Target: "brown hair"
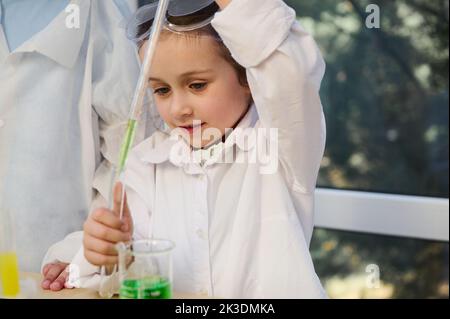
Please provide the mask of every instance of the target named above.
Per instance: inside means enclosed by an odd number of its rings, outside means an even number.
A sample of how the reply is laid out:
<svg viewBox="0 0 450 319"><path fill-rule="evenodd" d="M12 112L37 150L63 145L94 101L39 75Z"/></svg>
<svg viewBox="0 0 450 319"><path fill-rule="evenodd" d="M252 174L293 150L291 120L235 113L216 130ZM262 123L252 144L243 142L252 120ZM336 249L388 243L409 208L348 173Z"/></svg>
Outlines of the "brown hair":
<svg viewBox="0 0 450 319"><path fill-rule="evenodd" d="M247 78L246 69L242 66L233 58L231 53L225 45L216 30L209 24L201 28L193 31L184 32L187 37L192 36L196 37L201 36L209 36L217 40L216 45L220 55L235 69L240 84L245 87L249 86ZM188 25L200 21L204 21L213 15L219 8L215 6L210 6L194 14L184 17L167 17L168 21L176 25ZM139 26L137 30L137 35L138 37L148 31L152 27L153 19ZM138 43L139 48L144 44L145 40Z"/></svg>

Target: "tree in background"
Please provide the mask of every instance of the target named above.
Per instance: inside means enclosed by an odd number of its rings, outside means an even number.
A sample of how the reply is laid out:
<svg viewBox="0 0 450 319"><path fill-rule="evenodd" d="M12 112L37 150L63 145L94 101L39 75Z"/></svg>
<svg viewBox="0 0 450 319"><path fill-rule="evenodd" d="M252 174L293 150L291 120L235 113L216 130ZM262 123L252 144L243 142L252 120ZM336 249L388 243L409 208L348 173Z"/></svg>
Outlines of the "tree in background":
<svg viewBox="0 0 450 319"><path fill-rule="evenodd" d="M448 197L448 62L448 0L426 1L422 0L373 1L353 0L347 1L325 0L318 1L288 0L289 4L296 9L300 19L315 36L321 46L328 68L321 92L327 120L328 142L320 179L320 186L385 192L400 194ZM365 25L367 14L364 9L371 3L376 3L381 9L381 29L368 29Z"/></svg>
<svg viewBox="0 0 450 319"><path fill-rule="evenodd" d="M322 49L328 66L321 93L327 124L328 135L326 152L319 179L320 186L327 187L424 196L448 197L448 117L449 93L448 70L449 65L448 38L449 29L448 0L427 1L423 0L369 1L361 0L338 1L334 0L309 1L301 0L286 0L288 4L295 8L303 25L314 34ZM356 273L365 274L365 266L372 263L379 265L383 281L393 286L393 292L386 297L401 298L434 297L448 297L448 243L434 243L418 240L320 230L316 230L311 248L317 271L324 283L335 277L344 278ZM366 28L366 6L372 3L377 4L381 11L381 27L377 29Z"/></svg>

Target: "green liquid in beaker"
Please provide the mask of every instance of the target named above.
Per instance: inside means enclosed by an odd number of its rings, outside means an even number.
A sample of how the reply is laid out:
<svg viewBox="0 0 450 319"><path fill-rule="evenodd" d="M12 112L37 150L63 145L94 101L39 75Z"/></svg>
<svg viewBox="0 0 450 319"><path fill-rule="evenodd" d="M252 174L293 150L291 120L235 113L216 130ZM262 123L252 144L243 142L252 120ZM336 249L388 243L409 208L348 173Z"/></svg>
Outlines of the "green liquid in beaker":
<svg viewBox="0 0 450 319"><path fill-rule="evenodd" d="M120 299L170 299L172 296L172 291L170 281L164 278L156 277L151 278L137 279L128 279L123 281L120 290Z"/></svg>

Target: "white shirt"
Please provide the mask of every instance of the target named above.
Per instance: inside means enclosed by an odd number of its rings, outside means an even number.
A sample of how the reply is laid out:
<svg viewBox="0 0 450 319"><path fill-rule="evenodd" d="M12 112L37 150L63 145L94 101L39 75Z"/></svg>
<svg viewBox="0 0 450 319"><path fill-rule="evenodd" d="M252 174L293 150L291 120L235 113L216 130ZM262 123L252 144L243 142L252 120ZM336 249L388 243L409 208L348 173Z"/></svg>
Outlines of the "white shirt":
<svg viewBox="0 0 450 319"><path fill-rule="evenodd" d="M15 220L17 248L21 271L38 271L43 257L49 246L73 231L79 230L87 216L94 195L93 180L96 171L96 188L109 179L109 162L115 162L118 156L122 133L139 71L139 67L136 49L128 40L121 25L123 18L117 6L111 1L73 0L69 3L80 6L80 28L67 28L66 19L73 11L62 10L48 25L10 53L2 26L0 26L0 207L9 211Z"/></svg>
<svg viewBox="0 0 450 319"><path fill-rule="evenodd" d="M325 143L325 123L318 91L324 72L324 62L314 40L295 20L296 13L280 0L233 0L225 10L217 14L212 23L237 61L246 68L255 104L223 144L215 146L216 154L235 152L237 158L254 158L259 147L240 147L238 141L243 138L244 129L277 128L278 140L278 170L263 175L264 167L261 163L239 162L221 163L218 159L227 157L212 155L201 165L190 159L190 149L183 140L175 139L159 132L136 147L130 155L124 181L127 187L127 196L135 227L134 239L154 237L170 239L177 244L173 252L174 270L174 290L179 292L206 293L211 296L229 298L321 298L326 296L315 271L309 251L309 245L313 229L314 195L316 181ZM81 249L72 264L77 269L76 274L71 274L71 282L80 287L98 287L98 269L88 264Z"/></svg>

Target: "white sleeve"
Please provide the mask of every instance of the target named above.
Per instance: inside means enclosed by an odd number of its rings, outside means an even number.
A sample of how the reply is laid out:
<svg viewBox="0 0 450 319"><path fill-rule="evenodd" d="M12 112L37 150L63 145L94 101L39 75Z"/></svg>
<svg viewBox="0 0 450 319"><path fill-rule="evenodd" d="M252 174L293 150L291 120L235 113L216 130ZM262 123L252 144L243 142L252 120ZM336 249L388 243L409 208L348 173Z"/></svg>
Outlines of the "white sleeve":
<svg viewBox="0 0 450 319"><path fill-rule="evenodd" d="M291 190L304 194L314 193L318 173L325 146L326 131L319 90L325 69L325 64L321 54L312 36L305 31L296 20L296 12L280 0L234 0L222 11L217 13L212 23L237 62L246 68L249 83L261 123L264 128L278 128L278 140L279 158L285 179Z"/></svg>
<svg viewBox="0 0 450 319"><path fill-rule="evenodd" d="M41 272L46 264L54 262L59 262L70 263L74 258L82 246L83 236L83 231L78 231L72 233L67 236L61 241L56 243L49 248L46 254L43 259L41 266ZM89 211L91 212L98 208L102 207L106 207L106 201L101 195L97 195L95 199L92 202Z"/></svg>
<svg viewBox="0 0 450 319"><path fill-rule="evenodd" d="M141 164L133 150L130 154L126 169L123 175L122 181L126 188L127 199L134 225L133 239L137 240L144 238L148 238L150 226L150 212L152 204L149 194L153 193L153 189L152 185L154 178L153 170L149 169ZM86 288L99 290L101 277L100 274L100 267L95 266L88 262L84 255L84 249L82 243L78 246L78 250L70 265L68 286L78 288ZM98 208L107 206L106 200L102 197L98 197L90 212ZM114 273L109 279L113 284L113 289L116 293L118 289L117 283L118 283L117 273Z"/></svg>
<svg viewBox="0 0 450 319"><path fill-rule="evenodd" d="M126 36L125 29L122 24L124 19L117 5L108 1L98 1L92 3L92 45L93 49L92 74L92 106L98 116L98 129L100 154L97 154L97 167L93 188L105 198L109 197L111 179L114 167L117 166L121 146L127 126L128 117L134 93L140 70L140 66L136 47ZM144 109L138 122L137 130L133 144L137 144L145 138L146 131L152 129L147 127L146 114Z"/></svg>
<svg viewBox="0 0 450 319"><path fill-rule="evenodd" d="M88 262L84 256L83 239L83 232L79 232L81 233L79 241L77 248L70 261L68 285L74 288L89 288L96 289L100 281L99 276L95 276L99 273L99 267L93 265ZM107 202L105 198L101 195L97 195L95 199L92 203L90 209L91 213L97 209L103 207L107 207Z"/></svg>
<svg viewBox="0 0 450 319"><path fill-rule="evenodd" d="M84 258L83 243L83 230L69 234L66 238L50 247L43 260L41 267L41 273L46 264L54 262L62 262L70 264L69 269L69 286L77 288L89 288L94 286L95 280L92 280L98 272L98 267L92 265ZM107 204L105 199L99 194L91 204L90 211L91 212L100 207L106 207Z"/></svg>
<svg viewBox="0 0 450 319"><path fill-rule="evenodd" d="M81 246L83 234L82 230L77 232L74 232L65 237L62 241L56 243L49 248L46 254L43 259L41 267L41 274L45 265L50 263L57 262L70 263L73 258Z"/></svg>

